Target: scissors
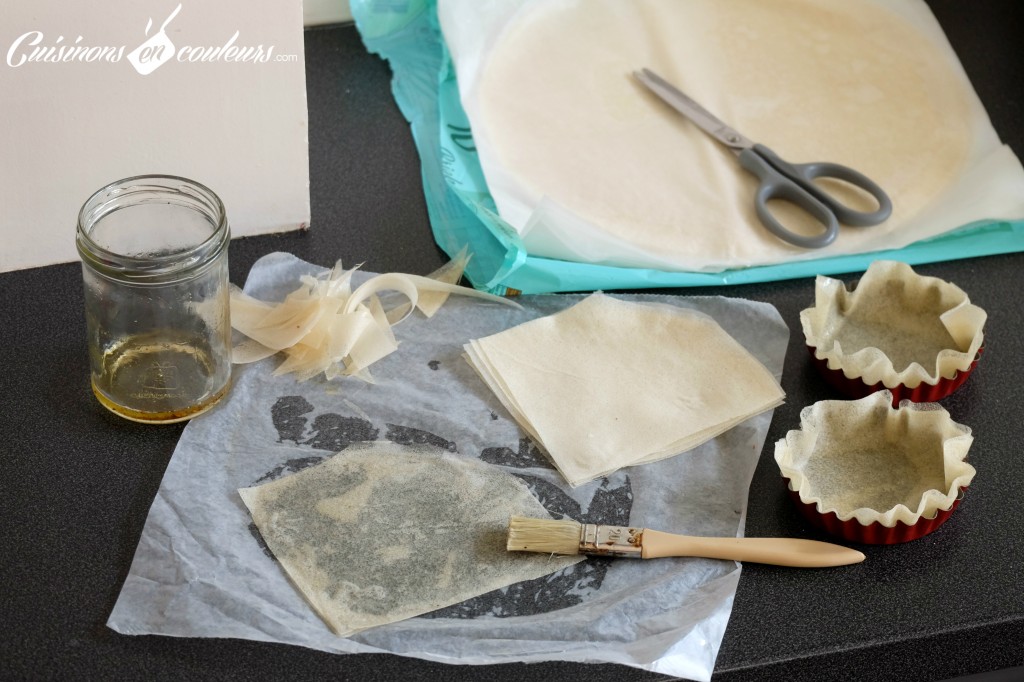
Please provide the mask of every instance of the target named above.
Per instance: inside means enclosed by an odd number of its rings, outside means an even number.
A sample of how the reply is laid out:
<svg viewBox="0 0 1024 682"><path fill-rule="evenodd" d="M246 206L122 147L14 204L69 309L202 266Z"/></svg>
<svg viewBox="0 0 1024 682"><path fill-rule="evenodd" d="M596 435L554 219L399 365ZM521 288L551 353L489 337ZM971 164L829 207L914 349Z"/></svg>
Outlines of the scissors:
<svg viewBox="0 0 1024 682"><path fill-rule="evenodd" d="M756 212L763 225L778 237L801 248L821 248L833 243L838 233L840 224L859 227L875 225L887 220L892 210L891 199L877 184L856 170L836 163L822 162L795 164L786 162L765 146L751 141L713 115L692 99L649 69L645 68L634 73L635 77L655 94L711 136L737 154L740 165L760 180L754 201ZM824 232L810 236L798 234L784 227L768 209L767 203L773 199L785 201L798 207L824 225ZM831 178L845 182L868 193L878 202L878 208L871 212L861 212L849 208L814 182L818 178Z"/></svg>

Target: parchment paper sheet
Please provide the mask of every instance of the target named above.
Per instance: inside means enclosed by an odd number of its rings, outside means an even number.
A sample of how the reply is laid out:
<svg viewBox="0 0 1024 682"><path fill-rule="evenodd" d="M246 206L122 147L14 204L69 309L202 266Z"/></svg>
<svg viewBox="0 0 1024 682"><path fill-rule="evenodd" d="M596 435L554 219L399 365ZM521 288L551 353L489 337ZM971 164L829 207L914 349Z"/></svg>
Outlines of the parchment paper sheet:
<svg viewBox="0 0 1024 682"><path fill-rule="evenodd" d="M698 680L709 680L729 616L741 568L734 562L694 559L639 561L590 559L555 574L487 594L433 614L366 631L345 639L337 638L312 611L253 534L250 517L236 491L309 466L355 442L380 439L403 443L428 443L499 466L524 480L548 510L586 522L645 525L680 533L726 536L742 535L750 481L772 416L764 412L687 454L626 470L572 489L535 449L461 356L463 343L574 304L581 296L523 297L524 311L454 296L431 320L414 315L396 328L400 349L374 366L375 385L351 379L297 383L289 376L271 377L277 357L239 368L227 400L186 427L154 501L131 568L107 625L120 633L239 638L290 643L333 652L387 652L449 663L483 664L555 660L619 663ZM712 317L779 377L790 332L774 308L767 304L724 298L689 298L644 294L633 298L696 308ZM288 254L270 254L253 267L245 291L266 300L278 300L294 288L299 275L320 271Z"/></svg>

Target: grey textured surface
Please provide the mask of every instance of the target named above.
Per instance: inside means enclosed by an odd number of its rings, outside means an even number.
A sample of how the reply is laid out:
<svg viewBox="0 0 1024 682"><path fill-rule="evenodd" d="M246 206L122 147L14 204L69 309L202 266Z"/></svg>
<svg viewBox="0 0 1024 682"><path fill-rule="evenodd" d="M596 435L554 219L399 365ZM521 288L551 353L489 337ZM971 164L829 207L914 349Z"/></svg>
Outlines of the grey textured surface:
<svg viewBox="0 0 1024 682"><path fill-rule="evenodd" d="M89 390L79 265L69 264L0 275L0 345L4 350L4 370L0 376L0 508L3 516L0 613L6 627L0 642L0 677L7 679L387 679L516 680L529 679L648 680L659 676L616 666L544 665L467 668L380 655L336 656L288 646L241 641L120 636L103 627L128 568L148 510L182 426L150 427L119 420L100 407ZM974 377L944 404L956 420L973 427L976 438L970 457L979 473L960 508L940 531L907 545L866 549L868 561L840 572L802 572L746 565L715 676L721 682L749 680L939 680L1024 665L1024 594L1018 573L1024 561L1024 507L1020 501L1024 467L1019 385L1024 329L1020 292L1024 283L1024 255L1008 255L918 267L919 272L955 281L989 312L986 353ZM374 271L428 272L445 261L430 235L415 148L389 93L387 65L365 52L352 26L307 32L313 227L309 232L235 240L231 247L231 281L241 284L255 259L278 249L327 267L338 258ZM1024 79L1019 41L1024 29L1024 5L1011 0L978 3L932 0L930 4L947 32L1003 140L1024 158ZM791 506L771 456L771 444L797 423L800 407L833 395L809 364L796 317L814 296L811 279L701 291L774 303L793 331L783 382L789 401L778 409L751 490L748 535L818 537ZM1013 679L1024 671L1006 671L976 678Z"/></svg>

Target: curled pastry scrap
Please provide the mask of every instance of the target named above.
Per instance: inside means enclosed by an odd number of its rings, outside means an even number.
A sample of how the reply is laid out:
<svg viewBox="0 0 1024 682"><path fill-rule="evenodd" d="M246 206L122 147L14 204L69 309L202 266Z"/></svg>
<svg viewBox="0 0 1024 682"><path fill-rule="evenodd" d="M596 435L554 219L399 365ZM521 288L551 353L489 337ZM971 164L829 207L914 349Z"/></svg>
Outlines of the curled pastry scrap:
<svg viewBox="0 0 1024 682"><path fill-rule="evenodd" d="M373 383L368 367L399 348L392 328L418 308L427 317L433 316L451 294L471 296L519 307L516 303L497 296L456 285L469 259L464 250L453 260L427 277L397 273L376 275L353 289L352 276L359 266L345 271L339 261L331 271L320 276L302 276L300 286L279 303L274 304L255 299L234 286L230 298L232 327L249 338L233 348L232 361L237 364L251 363L284 351L286 358L274 371L274 375L293 373L302 382L323 372L327 379L343 376L354 376ZM396 291L407 300L386 311L378 296L381 291Z"/></svg>

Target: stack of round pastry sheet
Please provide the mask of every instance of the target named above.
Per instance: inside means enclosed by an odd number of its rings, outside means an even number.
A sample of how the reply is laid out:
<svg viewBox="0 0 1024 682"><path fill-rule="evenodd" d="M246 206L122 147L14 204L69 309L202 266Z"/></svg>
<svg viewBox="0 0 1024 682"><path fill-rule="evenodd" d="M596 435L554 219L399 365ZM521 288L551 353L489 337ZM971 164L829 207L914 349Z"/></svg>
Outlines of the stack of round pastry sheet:
<svg viewBox="0 0 1024 682"><path fill-rule="evenodd" d="M504 0L440 0L437 13L457 71L460 92L489 190L503 219L518 232L530 254L563 260L673 270L709 271L901 247L977 220L1024 217L1024 171L1011 150L1000 142L944 34L923 0ZM881 226L841 229L837 240L823 251L800 249L772 236L761 224L752 207L756 181L740 168L734 155L643 88L630 74L643 67L651 68L744 135L793 162L832 161L851 166L876 181L893 198L893 216ZM799 214L782 204L783 221L798 223Z"/></svg>
<svg viewBox="0 0 1024 682"><path fill-rule="evenodd" d="M776 443L775 459L800 510L817 525L848 540L876 544L891 544L915 539L938 528L958 505L963 490L972 482L976 470L964 460L973 441L970 428L953 421L947 412L936 404L917 404L906 400L894 409L889 392L881 391L856 401L821 401L801 411L801 426Z"/></svg>
<svg viewBox="0 0 1024 682"><path fill-rule="evenodd" d="M470 364L571 485L575 486L625 466L652 461L687 451L783 401L784 393L773 375L709 316L667 304L631 303L599 293L560 313L531 321L494 335L472 341L464 347Z"/></svg>
<svg viewBox="0 0 1024 682"><path fill-rule="evenodd" d="M849 397L860 397L884 388L892 392L894 405L904 398L919 402L935 401L949 395L963 383L977 364L984 338L983 329L987 316L984 310L971 303L966 293L957 286L937 278L917 275L907 264L894 261L874 261L851 293L840 280L820 276L816 279L816 305L801 312L800 318L807 345L825 378Z"/></svg>

